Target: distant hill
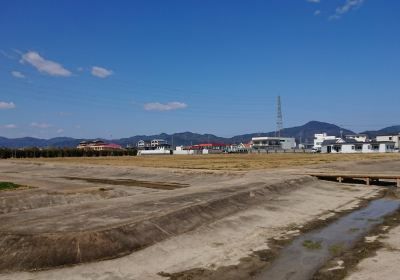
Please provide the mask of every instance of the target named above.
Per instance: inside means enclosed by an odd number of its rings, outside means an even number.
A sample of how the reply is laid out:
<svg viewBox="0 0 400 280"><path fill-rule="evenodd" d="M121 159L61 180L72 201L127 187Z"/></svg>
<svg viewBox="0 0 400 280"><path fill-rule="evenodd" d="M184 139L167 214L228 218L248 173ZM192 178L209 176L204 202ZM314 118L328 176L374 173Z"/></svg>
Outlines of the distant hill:
<svg viewBox="0 0 400 280"><path fill-rule="evenodd" d="M380 130L374 131L366 131L361 133L365 134L369 135L368 136L372 138L377 136L384 135L389 135L394 134L392 135L400 134L400 125L396 125L398 126L392 126L384 128Z"/></svg>
<svg viewBox="0 0 400 280"><path fill-rule="evenodd" d="M116 143L123 146L134 145L140 140L163 139L175 145L187 145L203 143L246 143L250 141L252 137L263 136L275 136L275 132L263 132L239 135L229 138L219 137L212 134L201 134L189 132L183 132L181 133L169 134L163 133L155 135L140 135L127 138L115 139L110 140L100 139L106 141ZM342 131L343 135L356 134L353 131L345 129L333 124L316 121L311 121L301 126L282 129L281 136L286 137L292 137L296 138L297 142L313 142L314 134L326 132L329 135L340 136ZM76 147L82 140L94 140L92 139L78 139L67 137L60 137L48 139L41 139L29 137L11 139L0 136L0 147L18 148L27 147ZM400 126L392 126L376 131L369 131L363 132L373 137L384 134L396 134L400 133Z"/></svg>

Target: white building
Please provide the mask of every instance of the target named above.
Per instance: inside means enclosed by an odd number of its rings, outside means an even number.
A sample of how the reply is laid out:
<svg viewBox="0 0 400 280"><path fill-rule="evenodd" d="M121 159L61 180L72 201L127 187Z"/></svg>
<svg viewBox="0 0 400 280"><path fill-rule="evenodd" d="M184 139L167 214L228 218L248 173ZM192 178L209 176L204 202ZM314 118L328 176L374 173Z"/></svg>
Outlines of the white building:
<svg viewBox="0 0 400 280"><path fill-rule="evenodd" d="M159 146L154 149L144 150L140 150L138 151L138 155L170 155L174 152L168 148L164 146Z"/></svg>
<svg viewBox="0 0 400 280"><path fill-rule="evenodd" d="M168 145L168 142L166 140L162 139L155 139L151 140L151 147L156 147Z"/></svg>
<svg viewBox="0 0 400 280"><path fill-rule="evenodd" d="M346 135L345 138L348 139L353 139L359 142L367 142L368 138L369 139L368 135L364 134L355 134L353 135Z"/></svg>
<svg viewBox="0 0 400 280"><path fill-rule="evenodd" d="M314 137L314 144L313 148L318 151L321 151L322 145L322 143L326 140L335 140L337 139L336 136L328 136L327 133L323 133L321 134L315 134Z"/></svg>
<svg viewBox="0 0 400 280"><path fill-rule="evenodd" d="M170 149L170 146L166 140L162 139L155 139L151 140L142 140L138 141L137 146L138 149L141 150L154 150L159 148L162 147L166 149Z"/></svg>
<svg viewBox="0 0 400 280"><path fill-rule="evenodd" d="M195 154L196 151L191 149L185 149L184 146L176 146L176 148L177 149L173 150L173 154L176 155L191 155Z"/></svg>
<svg viewBox="0 0 400 280"><path fill-rule="evenodd" d="M267 150L282 149L287 150L296 148L296 143L295 138L279 137L253 137L252 140L252 148L255 149L263 149Z"/></svg>
<svg viewBox="0 0 400 280"><path fill-rule="evenodd" d="M395 144L395 148L398 149L399 149L400 145L400 134L398 135L391 135L377 136L376 139L378 141L393 141Z"/></svg>
<svg viewBox="0 0 400 280"><path fill-rule="evenodd" d="M388 153L395 152L394 142L386 141L381 141L359 142L353 139L341 140L325 140L322 144L321 153Z"/></svg>
<svg viewBox="0 0 400 280"><path fill-rule="evenodd" d="M140 140L139 142L138 140L137 147L140 150L146 150L151 148L151 141L147 140Z"/></svg>

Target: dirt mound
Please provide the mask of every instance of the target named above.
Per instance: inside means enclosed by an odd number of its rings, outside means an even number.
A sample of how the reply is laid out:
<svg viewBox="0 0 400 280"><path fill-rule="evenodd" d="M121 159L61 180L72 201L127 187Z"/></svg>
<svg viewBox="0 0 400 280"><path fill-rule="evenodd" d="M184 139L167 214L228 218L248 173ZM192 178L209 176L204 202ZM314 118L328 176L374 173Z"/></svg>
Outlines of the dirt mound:
<svg viewBox="0 0 400 280"><path fill-rule="evenodd" d="M280 194L291 191L303 185L316 183L315 179L303 176L296 179L282 181L274 184L254 183L237 189L233 189L224 196L217 199L212 198L212 192L210 192L210 199L204 202L182 207L170 212L162 212L147 219L142 220L102 229L77 232L61 232L34 234L27 234L8 232L0 232L0 241L2 245L0 249L0 271L14 271L44 269L59 266L70 265L119 257L153 244L169 237L187 232L207 223L217 220L254 205L264 203Z"/></svg>

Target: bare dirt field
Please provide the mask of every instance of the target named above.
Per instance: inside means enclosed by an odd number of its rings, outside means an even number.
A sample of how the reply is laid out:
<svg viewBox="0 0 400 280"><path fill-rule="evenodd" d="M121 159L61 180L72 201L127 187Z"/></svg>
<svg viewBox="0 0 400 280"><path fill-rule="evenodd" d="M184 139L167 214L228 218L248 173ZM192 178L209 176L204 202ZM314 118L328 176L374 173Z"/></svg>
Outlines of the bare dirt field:
<svg viewBox="0 0 400 280"><path fill-rule="evenodd" d="M283 153L276 154L238 154L202 155L184 156L180 155L174 156L149 156L127 157L103 157L95 158L91 157L81 158L55 158L31 159L28 161L35 162L77 164L89 164L118 166L141 167L164 168L189 169L218 170L248 170L303 166L313 164L320 164L336 162L360 161L364 161L368 162L385 159L398 159L400 154L337 154Z"/></svg>
<svg viewBox="0 0 400 280"><path fill-rule="evenodd" d="M340 184L333 182L321 181L303 174L312 171L376 172L392 174L400 171L400 155L348 155L271 154L267 155L242 155L154 157L91 158L42 159L28 160L0 160L0 182L13 182L30 188L0 191L0 279L168 279L249 279L262 268L267 266L279 243L297 234L308 225L326 221L363 203L367 200L380 195L382 188L357 184Z"/></svg>

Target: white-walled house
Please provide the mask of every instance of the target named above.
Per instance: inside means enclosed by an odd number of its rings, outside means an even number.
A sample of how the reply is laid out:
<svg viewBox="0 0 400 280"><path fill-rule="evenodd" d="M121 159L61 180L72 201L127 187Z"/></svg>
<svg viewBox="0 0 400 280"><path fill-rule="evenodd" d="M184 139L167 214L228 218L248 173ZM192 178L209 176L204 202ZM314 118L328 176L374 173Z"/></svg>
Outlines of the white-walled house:
<svg viewBox="0 0 400 280"><path fill-rule="evenodd" d="M162 139L154 139L152 140L140 140L137 142L137 146L138 150L155 150L161 148L165 148L163 149L169 150L171 147L166 140Z"/></svg>
<svg viewBox="0 0 400 280"><path fill-rule="evenodd" d="M387 135L377 136L376 139L378 141L393 141L395 144L395 148L398 149L399 149L400 145L400 134L396 135Z"/></svg>
<svg viewBox="0 0 400 280"><path fill-rule="evenodd" d="M348 139L344 140L327 140L322 143L321 153L388 153L395 152L395 143L390 141L377 141L363 142L359 142L353 139Z"/></svg>
<svg viewBox="0 0 400 280"><path fill-rule="evenodd" d="M316 150L321 151L322 145L322 143L326 140L335 140L337 139L336 136L328 136L327 133L322 133L320 134L315 134L314 137L314 144L313 148Z"/></svg>

